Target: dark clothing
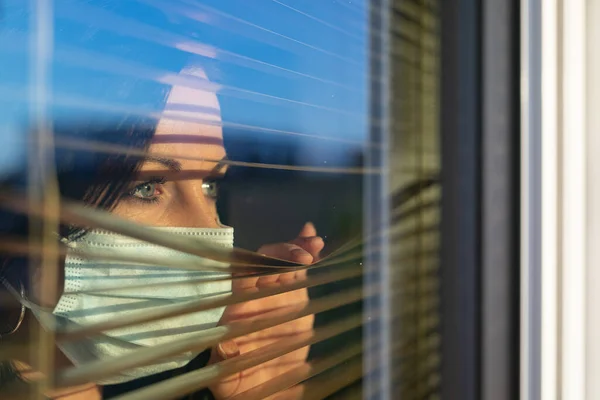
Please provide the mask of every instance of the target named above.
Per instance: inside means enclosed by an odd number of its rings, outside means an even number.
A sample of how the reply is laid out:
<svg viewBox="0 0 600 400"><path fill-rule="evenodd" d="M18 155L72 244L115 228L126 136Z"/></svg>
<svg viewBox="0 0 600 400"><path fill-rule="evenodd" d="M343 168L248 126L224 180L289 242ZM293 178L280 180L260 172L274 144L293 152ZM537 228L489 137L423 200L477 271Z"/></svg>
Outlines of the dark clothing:
<svg viewBox="0 0 600 400"><path fill-rule="evenodd" d="M200 354L186 365L178 369L167 371L146 377L141 378L131 381L119 384L103 386L103 399L109 399L143 387L169 379L201 368L207 365L210 357L210 349ZM181 398L181 400L214 400L214 397L208 389L204 389Z"/></svg>

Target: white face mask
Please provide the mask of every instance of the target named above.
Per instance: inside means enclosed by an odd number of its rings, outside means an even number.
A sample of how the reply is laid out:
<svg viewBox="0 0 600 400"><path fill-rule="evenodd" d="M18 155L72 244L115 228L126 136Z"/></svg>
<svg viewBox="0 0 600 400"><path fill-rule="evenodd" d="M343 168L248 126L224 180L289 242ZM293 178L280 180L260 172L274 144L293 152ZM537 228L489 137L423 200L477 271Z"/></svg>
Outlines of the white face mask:
<svg viewBox="0 0 600 400"><path fill-rule="evenodd" d="M33 311L43 325L56 324L62 329L74 324L84 326L132 315L144 310L155 310L163 306L231 292L231 280L201 283L186 283L192 280L230 276L225 272L203 272L165 267L153 267L82 258L77 254L78 250L99 251L109 251L113 255L146 257L171 260L179 264L188 261L196 265L200 264L212 267L226 267L226 264L183 253L127 237L106 232L91 232L70 244L65 263L65 278L64 293L94 290L94 294L63 294L52 313L52 317L38 309ZM216 326L224 311L223 307L104 332L100 335L73 342L63 342L58 345L75 366L92 361L121 356L140 347L151 347L186 338L202 330ZM121 375L96 383L107 384L119 383L183 366L203 350L193 353L187 353L160 363L122 372ZM233 228L226 227L216 229L194 228L156 228L168 234L193 236L203 241L229 248L233 248ZM155 285L148 288L127 288L133 285L179 282L162 287ZM109 287L122 287L122 290L101 291Z"/></svg>

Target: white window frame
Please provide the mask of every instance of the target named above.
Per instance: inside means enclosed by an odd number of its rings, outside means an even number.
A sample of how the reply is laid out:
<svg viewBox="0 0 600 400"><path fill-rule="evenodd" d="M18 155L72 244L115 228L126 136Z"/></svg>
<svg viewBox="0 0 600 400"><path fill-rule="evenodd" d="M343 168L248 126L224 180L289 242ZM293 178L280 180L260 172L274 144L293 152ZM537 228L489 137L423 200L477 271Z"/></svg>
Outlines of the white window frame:
<svg viewBox="0 0 600 400"><path fill-rule="evenodd" d="M600 399L600 381L597 377L600 372L600 316L594 306L600 303L600 251L600 113L600 78L596 72L600 67L600 50L596 49L600 38L600 0L522 0L522 109L522 175L521 342L521 399ZM537 76L541 78L540 93L531 93ZM539 149L540 159L535 158Z"/></svg>

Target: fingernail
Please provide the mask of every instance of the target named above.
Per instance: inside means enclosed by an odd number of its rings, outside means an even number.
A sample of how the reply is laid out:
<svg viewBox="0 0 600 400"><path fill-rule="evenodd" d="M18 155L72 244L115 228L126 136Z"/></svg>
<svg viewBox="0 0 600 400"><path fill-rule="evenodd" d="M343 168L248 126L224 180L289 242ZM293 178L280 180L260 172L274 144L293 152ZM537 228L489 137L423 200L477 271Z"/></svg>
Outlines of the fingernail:
<svg viewBox="0 0 600 400"><path fill-rule="evenodd" d="M312 241L315 242L324 242L323 238L320 236L314 236L316 237L312 238Z"/></svg>
<svg viewBox="0 0 600 400"><path fill-rule="evenodd" d="M240 353L239 347L232 341L226 341L228 342L223 342L218 344L217 349L218 352L221 357L225 360L238 356Z"/></svg>
<svg viewBox="0 0 600 400"><path fill-rule="evenodd" d="M299 257L297 258L303 257L310 256L310 253L302 249L298 248L291 251L291 254L295 257Z"/></svg>
<svg viewBox="0 0 600 400"><path fill-rule="evenodd" d="M324 243L323 238L319 236L312 236L314 237L309 237L299 238L305 243L309 245L315 245L319 244Z"/></svg>

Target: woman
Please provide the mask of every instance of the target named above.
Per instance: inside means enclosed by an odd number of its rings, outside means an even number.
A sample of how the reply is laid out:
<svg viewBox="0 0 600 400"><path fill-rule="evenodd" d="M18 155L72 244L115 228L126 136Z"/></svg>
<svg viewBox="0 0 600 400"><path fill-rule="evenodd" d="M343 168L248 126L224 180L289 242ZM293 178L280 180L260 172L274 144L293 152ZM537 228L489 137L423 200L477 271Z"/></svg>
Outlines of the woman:
<svg viewBox="0 0 600 400"><path fill-rule="evenodd" d="M147 157L139 157L57 149L57 161L59 188L62 196L82 201L89 205L110 211L115 215L131 221L163 228L224 229L219 220L216 207L216 186L227 167L217 161L225 158L218 100L214 93L194 88L208 81L201 68L186 68L180 74L181 84L173 86L168 95L163 113L156 124L130 118L119 121L110 129L102 129L92 124L74 129L56 128L57 141L69 144L69 139L97 141L146 150ZM116 384L102 386L94 383L75 388L65 388L49 394L50 398L71 399L95 399L106 398L171 377L181 373L242 354L312 329L313 317L309 316L259 332L229 340L199 355L190 362L171 370L162 371L150 368L147 376L137 376L122 379ZM206 391L196 394L200 398L226 399L271 379L305 362L309 348L304 348L217 382ZM306 223L294 241L264 246L257 251L263 254L304 264L316 261L324 245L312 224ZM222 325L250 317L254 318L280 307L307 304L308 296L306 289L226 307L217 323ZM34 271L27 272L27 261L16 258L3 258L3 276L16 288L22 282L28 299L52 310L64 300L62 284L56 298L44 298L43 282L35 279L39 274ZM232 291L241 293L305 278L305 272L291 273L233 280ZM35 374L35 367L27 357L28 352L20 352L17 356L13 354L10 366L4 364L4 379L9 381L14 371L26 380ZM14 333L0 338L0 346L8 352L29 337L29 330L39 322L27 311L25 320ZM2 218L3 232L14 236L18 233L26 235L27 221L22 217L4 214ZM63 227L60 232L64 242L81 243L89 233L72 227ZM57 348L57 369L73 365L73 358ZM11 315L4 319L9 326L2 328L3 333L12 331L17 317ZM59 281L65 284L65 275Z"/></svg>

